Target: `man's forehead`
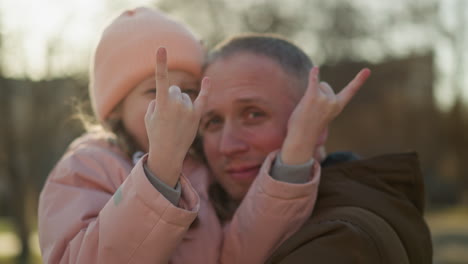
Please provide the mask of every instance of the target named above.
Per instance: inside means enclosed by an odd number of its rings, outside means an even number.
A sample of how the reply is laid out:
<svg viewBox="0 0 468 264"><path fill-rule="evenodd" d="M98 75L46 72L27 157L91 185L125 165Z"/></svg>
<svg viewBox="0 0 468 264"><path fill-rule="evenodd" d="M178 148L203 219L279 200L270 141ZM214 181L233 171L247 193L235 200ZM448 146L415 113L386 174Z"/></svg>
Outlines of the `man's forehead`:
<svg viewBox="0 0 468 264"><path fill-rule="evenodd" d="M206 109L222 109L229 106L240 105L252 103L266 104L281 103L282 100L278 100L278 97L287 98L296 97L292 86L294 77L290 76L284 72L281 66L275 61L263 55L257 55L250 53L239 53L224 58L220 58L213 62L207 69L205 73L212 81L212 87L208 96L206 104Z"/></svg>
<svg viewBox="0 0 468 264"><path fill-rule="evenodd" d="M264 56L260 56L242 53L237 56L232 56L219 59L211 64L207 69L205 73L212 81L214 89L230 90L231 89L241 87L250 87L252 90L262 86L271 86L276 83L285 83L289 82L290 77L282 70L281 66L272 60Z"/></svg>
<svg viewBox="0 0 468 264"><path fill-rule="evenodd" d="M242 72L245 74L256 72L283 72L281 65L276 61L264 55L255 54L251 52L237 52L226 57L221 57L217 59L208 66L205 73L209 74L211 73L215 73L219 74L220 72L231 71L229 72L235 71L239 73Z"/></svg>

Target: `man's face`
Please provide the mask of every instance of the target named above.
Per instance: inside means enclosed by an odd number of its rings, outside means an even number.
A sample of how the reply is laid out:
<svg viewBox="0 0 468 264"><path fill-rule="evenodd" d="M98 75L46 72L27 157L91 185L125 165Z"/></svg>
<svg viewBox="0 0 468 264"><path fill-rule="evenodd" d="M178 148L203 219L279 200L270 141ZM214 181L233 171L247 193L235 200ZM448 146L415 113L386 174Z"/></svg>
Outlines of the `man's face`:
<svg viewBox="0 0 468 264"><path fill-rule="evenodd" d="M207 68L205 75L210 77L213 86L207 98L200 125L200 131L202 135L204 152L209 165L218 181L233 199L239 200L243 198L257 175L264 160L269 153L280 148L286 135L288 119L299 99L299 95L293 86L297 83L293 77L289 77L276 62L267 57L245 53L238 53L223 59L218 59Z"/></svg>

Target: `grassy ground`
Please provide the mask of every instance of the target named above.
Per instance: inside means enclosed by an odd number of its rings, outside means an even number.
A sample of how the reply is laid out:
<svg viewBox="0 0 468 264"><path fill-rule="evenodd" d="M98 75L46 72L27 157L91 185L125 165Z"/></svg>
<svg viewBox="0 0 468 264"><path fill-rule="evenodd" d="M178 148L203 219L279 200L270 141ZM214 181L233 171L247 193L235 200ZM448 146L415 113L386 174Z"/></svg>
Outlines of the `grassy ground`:
<svg viewBox="0 0 468 264"><path fill-rule="evenodd" d="M434 264L468 264L468 208L457 207L449 209L436 211L427 213L426 218L427 222L430 227L433 238L434 250ZM19 242L12 232L12 223L7 219L0 219L0 264L16 264L15 257L19 251ZM30 243L32 251L32 260L28 263L41 263L37 238L37 232L31 236Z"/></svg>
<svg viewBox="0 0 468 264"><path fill-rule="evenodd" d="M17 256L20 250L20 246L19 241L12 231L13 227L12 222L7 218L0 218L0 264L16 264L21 262L14 257ZM30 239L30 246L32 250L32 259L28 262L32 264L42 263L40 257L38 242L37 234L38 233L34 232Z"/></svg>
<svg viewBox="0 0 468 264"><path fill-rule="evenodd" d="M429 226L430 226L433 239L434 251L434 264L468 264L468 208L460 207L428 213L426 217Z"/></svg>

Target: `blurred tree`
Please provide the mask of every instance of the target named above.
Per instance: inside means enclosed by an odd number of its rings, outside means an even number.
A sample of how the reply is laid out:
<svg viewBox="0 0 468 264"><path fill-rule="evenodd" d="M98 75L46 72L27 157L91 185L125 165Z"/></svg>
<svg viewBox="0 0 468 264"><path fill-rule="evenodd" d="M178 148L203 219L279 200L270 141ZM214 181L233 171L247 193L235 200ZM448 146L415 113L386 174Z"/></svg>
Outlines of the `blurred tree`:
<svg viewBox="0 0 468 264"><path fill-rule="evenodd" d="M0 20L0 54L2 54L3 48L3 28ZM2 60L3 56L0 56L0 78L3 78L3 62ZM0 8L0 17L2 17L2 11ZM1 89L1 85L0 87Z"/></svg>
<svg viewBox="0 0 468 264"><path fill-rule="evenodd" d="M25 200L26 198L25 187L26 185L18 170L16 138L15 137L15 124L13 119L12 102L12 90L8 82L3 76L2 66L4 65L0 55L0 109L1 117L0 121L2 128L0 132L0 178L4 179L3 183L6 184L5 188L0 190L6 191L6 194L0 194L1 197L6 197L8 203L6 215L10 215L15 228L14 230L18 237L20 242L20 252L17 259L17 263L28 263L29 257L29 239L30 231L26 216L27 209ZM3 31L0 23L0 54L2 53L3 47ZM0 216L6 216L3 212Z"/></svg>
<svg viewBox="0 0 468 264"><path fill-rule="evenodd" d="M345 60L367 60L376 61L391 57L407 56L413 53L424 54L433 48L433 43L431 38L434 34L438 4L437 0L411 1L396 0L389 3L385 2L363 1L332 0L328 1L314 0L295 0L286 2L278 0L243 1L209 0L190 2L183 0L159 0L157 6L165 11L181 18L198 32L206 42L208 47L212 47L221 40L233 34L243 32L260 32L277 33L293 40L306 50L319 63L334 63Z"/></svg>
<svg viewBox="0 0 468 264"><path fill-rule="evenodd" d="M14 80L0 78L0 108L2 127L0 131L0 176L4 176L6 184L7 211L3 215L10 216L21 245L21 250L16 263L29 263L30 257L29 239L32 231L37 225L37 204L39 193L47 176L54 164L62 154L67 144L84 130L77 122L71 122L71 115L70 98L77 97L82 98L86 90L86 83L79 79L65 78L33 82L29 80Z"/></svg>
<svg viewBox="0 0 468 264"><path fill-rule="evenodd" d="M12 93L12 88L4 78L1 78L0 87L0 111L2 114L1 153L3 153L1 163L3 170L2 172L6 179L7 189L8 213L11 217L15 230L20 242L21 248L18 258L18 263L27 263L29 258L29 244L30 226L27 219L27 190L29 185L19 170L20 164L18 159L20 156L18 150L18 140L16 136L16 124L14 120L14 115L12 109L13 98Z"/></svg>
<svg viewBox="0 0 468 264"><path fill-rule="evenodd" d="M444 128L444 133L442 139L445 142L444 147L440 151L442 157L441 168L448 168L445 176L456 181L462 191L461 198L464 204L468 206L468 169L463 163L468 160L468 148L463 146L468 146L468 138L466 135L468 131L468 108L466 104L468 97L465 93L467 81L465 77L467 70L467 61L466 48L468 44L466 24L468 24L468 2L464 0L454 0L449 8L450 16L452 23L438 23L438 39L440 43L444 42L449 44L446 47L453 60L453 65L444 65L442 62L436 65L442 75L446 75L448 80L445 85L450 87L454 90L454 102L452 106L445 114L447 118ZM453 71L447 71L447 69L453 69Z"/></svg>

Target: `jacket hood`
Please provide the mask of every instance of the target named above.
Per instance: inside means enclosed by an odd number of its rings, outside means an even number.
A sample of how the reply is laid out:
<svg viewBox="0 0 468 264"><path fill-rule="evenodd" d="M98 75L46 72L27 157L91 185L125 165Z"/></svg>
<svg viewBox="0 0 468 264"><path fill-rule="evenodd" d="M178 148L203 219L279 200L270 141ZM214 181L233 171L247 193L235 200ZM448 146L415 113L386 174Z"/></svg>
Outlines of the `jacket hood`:
<svg viewBox="0 0 468 264"><path fill-rule="evenodd" d="M416 153L403 153L401 154L389 154L369 159L346 162L323 168L322 175L317 202L315 210L341 206L348 206L359 207L370 211L384 219L396 232L405 248L411 263L416 263L411 260L423 259L432 252L425 252L429 247L432 251L430 232L422 216L424 211L425 196L423 179Z"/></svg>
<svg viewBox="0 0 468 264"><path fill-rule="evenodd" d="M111 150L121 155L125 156L124 152L117 146L115 137L112 133L104 131L95 131L87 132L83 134L72 142L67 149L67 152L71 152L81 148L92 149L96 148L107 149Z"/></svg>

